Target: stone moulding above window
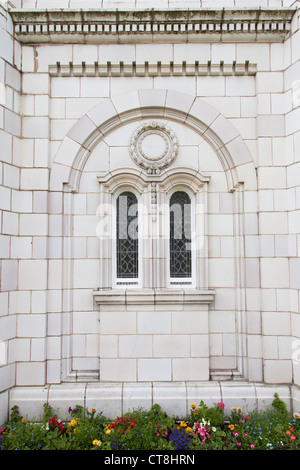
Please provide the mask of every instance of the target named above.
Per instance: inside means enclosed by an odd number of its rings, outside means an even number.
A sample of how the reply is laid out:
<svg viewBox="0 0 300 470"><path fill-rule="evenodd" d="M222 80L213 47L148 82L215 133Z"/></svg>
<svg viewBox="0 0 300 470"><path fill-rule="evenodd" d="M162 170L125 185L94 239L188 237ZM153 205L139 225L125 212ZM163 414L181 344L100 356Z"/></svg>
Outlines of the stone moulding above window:
<svg viewBox="0 0 300 470"><path fill-rule="evenodd" d="M290 24L296 8L277 8L228 9L224 9L170 10L147 9L143 10L67 10L27 10L15 9L10 11L14 24L14 31L20 41L24 43L41 43L45 42L58 43L120 43L153 42L160 43L165 41L172 42L214 42L242 40L272 42L284 41L290 30Z"/></svg>
<svg viewBox="0 0 300 470"><path fill-rule="evenodd" d="M143 63L138 63L134 62L128 63L121 62L117 63L108 62L104 64L100 64L96 62L92 64L83 63L79 64L70 63L66 64L57 63L49 66L49 75L55 77L80 77L84 76L93 77L97 76L120 77L134 77L179 76L216 76L221 75L232 76L255 75L257 70L257 65L248 61L241 63L231 62L233 63L213 63L209 62L200 64L197 60L193 63L181 62L168 62L164 63L162 62L150 63L146 61Z"/></svg>

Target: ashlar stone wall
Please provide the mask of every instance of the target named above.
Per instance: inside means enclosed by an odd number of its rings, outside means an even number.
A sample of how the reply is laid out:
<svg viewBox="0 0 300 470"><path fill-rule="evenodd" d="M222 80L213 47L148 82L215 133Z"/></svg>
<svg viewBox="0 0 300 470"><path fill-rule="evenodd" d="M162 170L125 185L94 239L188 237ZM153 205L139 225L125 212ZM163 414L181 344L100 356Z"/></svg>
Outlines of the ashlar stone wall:
<svg viewBox="0 0 300 470"><path fill-rule="evenodd" d="M44 387L54 384L114 383L240 381L270 385L287 385L295 404L299 402L299 185L298 181L299 87L299 10L288 14L293 17L260 36L243 41L239 36L206 36L200 41L168 41L164 33L158 41L156 33L145 43L131 39L116 45L113 30L103 38L93 36L91 29L85 43L80 34L75 41L56 32L50 41L51 27L37 40L35 26L19 22L19 13L1 8L1 37L7 46L1 49L0 76L1 112L0 116L1 152L1 245L1 413L5 418L9 404L9 392L14 386L19 400L25 387ZM167 245L160 231L164 221L163 202L173 188L185 188L200 199L202 209L195 213L198 231L203 243L195 256L195 272L192 288L182 285L177 290L168 286L167 263ZM150 235L142 241L141 260L142 279L140 289L115 287L113 274L112 219L103 209L122 188L132 188L141 198ZM172 128L178 143L178 153L171 165L156 176L143 171L130 155L130 141L137 128L153 122ZM40 2L23 2L17 8L45 8ZM98 232L104 217L108 218L108 232ZM285 7L291 5L269 3L269 7Z"/></svg>

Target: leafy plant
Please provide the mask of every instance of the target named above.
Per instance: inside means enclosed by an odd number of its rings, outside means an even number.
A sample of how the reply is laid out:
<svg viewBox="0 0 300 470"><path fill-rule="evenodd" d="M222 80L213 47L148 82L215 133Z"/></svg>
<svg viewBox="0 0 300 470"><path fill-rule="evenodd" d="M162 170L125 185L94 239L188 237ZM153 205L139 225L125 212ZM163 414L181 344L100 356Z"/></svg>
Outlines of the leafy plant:
<svg viewBox="0 0 300 470"><path fill-rule="evenodd" d="M190 414L182 421L170 416L156 404L149 410L137 409L111 421L93 408L90 410L78 405L74 408L69 408L70 418L63 423L49 404L45 404L41 423L32 422L20 415L17 407L12 408L10 419L4 429L0 429L0 450L154 450L258 450L291 449L300 450L300 414L290 415L284 402L275 394L271 407L264 411L254 411L248 414L239 408L232 409L228 417L224 415L224 403L218 403L210 407L201 401L198 407L192 403Z"/></svg>

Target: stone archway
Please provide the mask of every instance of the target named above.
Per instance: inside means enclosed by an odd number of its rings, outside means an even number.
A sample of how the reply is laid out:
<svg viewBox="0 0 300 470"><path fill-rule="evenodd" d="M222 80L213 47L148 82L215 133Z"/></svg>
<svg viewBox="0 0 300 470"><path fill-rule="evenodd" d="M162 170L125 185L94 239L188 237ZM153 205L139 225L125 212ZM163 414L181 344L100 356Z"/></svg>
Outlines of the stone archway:
<svg viewBox="0 0 300 470"><path fill-rule="evenodd" d="M237 184L244 182L246 173L254 181L256 177L250 152L236 128L215 108L201 99L188 94L165 90L141 90L133 92L115 96L100 103L84 115L69 131L59 148L53 163L50 181L50 190L62 190L62 183L70 183L72 190L76 190L81 171L93 148L103 137L125 123L141 118L156 119L163 118L183 123L202 135L212 146L216 152L222 164L227 177L229 191L232 191Z"/></svg>
<svg viewBox="0 0 300 470"><path fill-rule="evenodd" d="M226 178L227 192L232 194L234 209L233 217L235 244L235 276L236 288L235 301L237 357L236 377L248 377L247 352L245 337L247 333L245 318L245 289L247 285L244 247L244 189L256 190L256 175L254 165L249 150L236 129L220 112L202 100L186 94L163 90L141 90L124 95L120 95L102 102L84 115L69 131L58 150L53 163L50 181L50 199L57 192L62 193L64 209L64 247L62 265L64 300L64 309L72 316L73 303L72 296L73 283L72 238L72 208L74 195L78 192L82 173L87 162L93 151L100 142L116 130L128 124L143 120L167 120L188 127L201 136L213 149L219 160ZM97 381L99 376L96 370L81 375L72 368L72 347L69 341L72 330L72 320L64 321L62 334L65 351L69 351L63 359L62 375L66 381L91 380ZM215 379L227 377L221 370L215 370L211 377ZM232 370L227 376L233 379ZM97 293L94 299L98 299Z"/></svg>

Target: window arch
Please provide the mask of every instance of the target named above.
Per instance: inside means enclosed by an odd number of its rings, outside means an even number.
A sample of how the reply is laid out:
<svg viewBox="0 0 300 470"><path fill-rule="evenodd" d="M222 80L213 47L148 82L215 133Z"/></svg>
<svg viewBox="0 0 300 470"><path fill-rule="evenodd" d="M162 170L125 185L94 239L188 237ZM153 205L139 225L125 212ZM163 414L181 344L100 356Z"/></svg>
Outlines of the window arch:
<svg viewBox="0 0 300 470"><path fill-rule="evenodd" d="M139 275L139 259L138 252L139 248L138 231L138 200L134 193L128 191L124 191L117 197L116 206L116 275L117 279L137 279Z"/></svg>
<svg viewBox="0 0 300 470"><path fill-rule="evenodd" d="M169 216L170 224L169 228L170 232L169 247L169 263L170 279L190 279L192 276L192 249L191 245L192 241L192 235L191 198L185 191L177 191L172 194L169 203Z"/></svg>

